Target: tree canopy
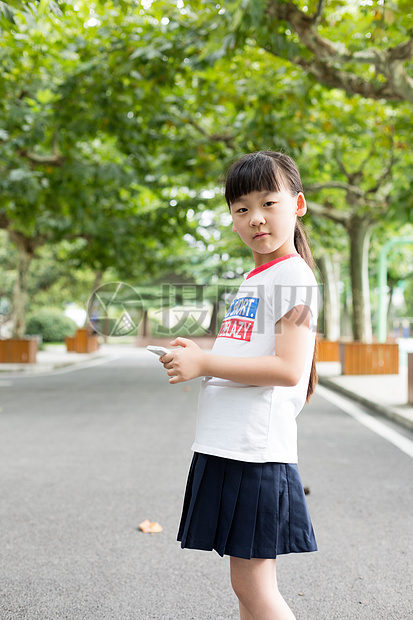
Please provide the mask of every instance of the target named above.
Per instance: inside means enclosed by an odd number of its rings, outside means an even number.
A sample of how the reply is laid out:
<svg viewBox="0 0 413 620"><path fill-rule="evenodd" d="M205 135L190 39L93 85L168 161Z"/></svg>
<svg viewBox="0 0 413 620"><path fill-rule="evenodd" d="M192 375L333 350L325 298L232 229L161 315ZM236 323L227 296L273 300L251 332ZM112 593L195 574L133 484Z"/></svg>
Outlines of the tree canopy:
<svg viewBox="0 0 413 620"><path fill-rule="evenodd" d="M0 49L2 71L0 113L0 224L22 251L18 273L22 274L41 245L67 243L62 255L73 265L86 266L99 273L110 269L123 279L153 277L171 270L204 283L223 278L236 280L251 266L250 254L228 227L228 210L222 198L221 178L229 162L245 152L270 148L287 151L299 164L310 208L305 220L311 230L316 257L339 252L347 256L353 234L397 220L402 224L411 220L412 206L409 183L412 161L409 145L411 130L411 3L402 1L385 6L379 2L288 2L235 0L222 5L208 0L141 2L123 1L15 2L1 3L3 39ZM354 298L359 296L363 261L352 248ZM354 315L365 321L364 309L354 308ZM337 228L344 227L349 235L348 241Z"/></svg>

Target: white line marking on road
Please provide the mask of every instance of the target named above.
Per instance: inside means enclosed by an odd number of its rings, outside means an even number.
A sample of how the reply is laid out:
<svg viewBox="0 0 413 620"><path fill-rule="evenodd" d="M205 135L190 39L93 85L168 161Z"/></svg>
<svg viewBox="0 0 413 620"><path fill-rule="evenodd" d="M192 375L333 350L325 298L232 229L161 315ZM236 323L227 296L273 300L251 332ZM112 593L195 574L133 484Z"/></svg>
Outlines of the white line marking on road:
<svg viewBox="0 0 413 620"><path fill-rule="evenodd" d="M356 404L321 385L317 385L316 391L319 395L335 405L346 413L347 413L359 422L400 449L402 451L413 458L413 441L412 441L398 432L365 412Z"/></svg>

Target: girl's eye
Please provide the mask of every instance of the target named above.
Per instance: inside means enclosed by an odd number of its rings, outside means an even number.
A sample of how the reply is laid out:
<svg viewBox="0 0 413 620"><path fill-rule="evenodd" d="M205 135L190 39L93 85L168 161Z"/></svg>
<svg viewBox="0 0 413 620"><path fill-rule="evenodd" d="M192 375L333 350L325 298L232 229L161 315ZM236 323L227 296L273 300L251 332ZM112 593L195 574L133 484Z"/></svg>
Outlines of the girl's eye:
<svg viewBox="0 0 413 620"><path fill-rule="evenodd" d="M268 202L267 202L263 205L266 206L270 206L276 203L274 201L270 201Z"/></svg>
<svg viewBox="0 0 413 620"><path fill-rule="evenodd" d="M239 208L237 211L237 213L239 213L243 211L247 211L247 209L243 207L244 208Z"/></svg>

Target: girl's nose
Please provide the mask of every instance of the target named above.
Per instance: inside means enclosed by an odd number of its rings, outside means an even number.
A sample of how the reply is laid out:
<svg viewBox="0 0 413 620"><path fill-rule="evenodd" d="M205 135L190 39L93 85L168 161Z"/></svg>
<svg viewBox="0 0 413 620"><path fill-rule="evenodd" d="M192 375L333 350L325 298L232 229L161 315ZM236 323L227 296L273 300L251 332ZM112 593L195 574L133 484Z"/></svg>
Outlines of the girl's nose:
<svg viewBox="0 0 413 620"><path fill-rule="evenodd" d="M255 226L266 223L265 222L265 218L263 213L259 212L254 212L256 213L251 214L250 222L250 226Z"/></svg>

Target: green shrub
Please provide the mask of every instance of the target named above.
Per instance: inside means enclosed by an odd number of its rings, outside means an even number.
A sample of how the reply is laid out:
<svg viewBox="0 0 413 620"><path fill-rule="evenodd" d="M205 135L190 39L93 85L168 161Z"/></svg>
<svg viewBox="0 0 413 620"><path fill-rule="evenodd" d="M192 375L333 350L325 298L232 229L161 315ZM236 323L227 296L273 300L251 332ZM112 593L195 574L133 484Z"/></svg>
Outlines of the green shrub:
<svg viewBox="0 0 413 620"><path fill-rule="evenodd" d="M27 320L26 331L26 335L35 335L39 334L43 337L43 342L64 342L66 336L72 336L76 333L77 325L73 320L63 314L61 310L53 308L44 308L33 315Z"/></svg>

